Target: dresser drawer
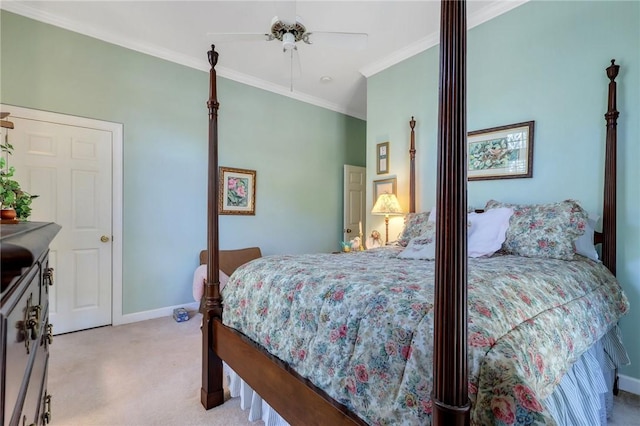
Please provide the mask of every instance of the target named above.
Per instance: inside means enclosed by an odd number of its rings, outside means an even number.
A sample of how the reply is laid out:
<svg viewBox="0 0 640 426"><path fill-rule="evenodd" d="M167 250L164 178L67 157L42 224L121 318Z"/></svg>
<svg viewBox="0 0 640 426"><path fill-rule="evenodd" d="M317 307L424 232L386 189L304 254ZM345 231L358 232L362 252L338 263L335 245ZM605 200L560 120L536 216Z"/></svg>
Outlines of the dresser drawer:
<svg viewBox="0 0 640 426"><path fill-rule="evenodd" d="M37 340L38 346L35 353L35 358L33 362L29 376L24 379L27 387L20 415L15 419L18 419L18 425L41 425L46 424L42 415L50 409L50 401L46 401L46 397L45 393L49 354L46 330L49 321L45 321L42 327L40 336ZM50 411L46 419L50 419Z"/></svg>
<svg viewBox="0 0 640 426"><path fill-rule="evenodd" d="M0 227L0 342L0 426L44 425L51 417L51 399L46 390L49 349L52 337L52 331L48 324L49 287L53 278L48 262L49 248L51 242L61 228L55 223L31 222L19 223Z"/></svg>
<svg viewBox="0 0 640 426"><path fill-rule="evenodd" d="M6 343L3 364L8 367L5 371L3 407L5 425L9 424L13 416L18 416L24 401L24 392L29 380L28 368L31 368L31 361L35 359L40 345L44 319L47 313L39 303L40 295L40 268L36 263L22 278L26 281L21 286L21 291L17 292L7 302L6 308L7 316L2 318L2 326L5 332Z"/></svg>

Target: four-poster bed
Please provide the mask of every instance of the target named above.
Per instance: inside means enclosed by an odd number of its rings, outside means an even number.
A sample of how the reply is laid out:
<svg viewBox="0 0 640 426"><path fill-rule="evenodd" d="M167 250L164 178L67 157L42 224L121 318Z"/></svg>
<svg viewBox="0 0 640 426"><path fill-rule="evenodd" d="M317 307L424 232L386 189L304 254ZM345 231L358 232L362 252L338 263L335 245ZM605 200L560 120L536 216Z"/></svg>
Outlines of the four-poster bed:
<svg viewBox="0 0 640 426"><path fill-rule="evenodd" d="M470 386L476 403L485 410L475 416L475 423L511 414L501 410L478 384L489 379L503 380L498 367L487 366L483 377L473 368L474 381L469 382L468 316L467 311L468 296L467 281L473 279L473 289L487 280L480 275L481 266L469 277L467 254L466 135L466 35L465 2L444 1L442 5L438 166L436 264L423 270L424 262L393 266L384 254L340 255L350 267L349 271L370 269L363 262L373 259L387 269L396 269L395 279L404 277L405 269L414 268L424 277L430 277L432 299L420 299L426 291L421 282L406 282L406 288L381 280L376 290L388 297L373 310L394 309L402 303L393 293L410 292L415 303L407 308L407 317L412 317L412 311L433 309L432 324L415 330L405 347L388 349L408 364L417 360L430 360L434 370L416 375L433 374L429 383L401 383L401 393L409 387L417 393L431 388L431 399L405 399L401 408L411 410L391 413L377 411L376 400L367 400L354 411L359 402L349 399L349 392L358 394L369 379L387 380L386 369L404 369L401 364L385 363L383 371L356 369L357 381L346 378L338 385L327 383L316 385L283 359L291 355L303 361L314 341L290 334L275 343L276 335L267 335L264 339L246 337L257 333L268 310L277 311L278 304L262 298L261 293L225 293L225 321L218 277L218 177L216 65L218 56L213 47L209 53L211 85L209 103L209 193L208 271L205 291L203 329L203 360L201 402L207 409L224 403L222 364L223 360L292 424L366 424L365 418L374 423L416 411L414 406L421 402L433 424L470 424ZM617 113L615 103L615 79L618 67L613 65L606 70L610 80L609 109L607 113L607 138L603 221L602 258L605 266L615 273L615 132ZM471 358L474 363L491 362L479 357L478 347L490 353L494 346L502 348L491 354L505 366L513 366L504 359L520 358L521 363L514 366L526 370L521 376L537 376L530 370L540 367L538 359L522 360L527 354L509 346L509 331L500 342L491 335L483 336L491 343L484 346L474 340ZM284 276L305 273L311 264L306 259L283 256L277 259L278 283L293 303L300 293L285 287ZM613 293L617 283L600 269L597 273L590 271L599 264L592 262L579 267L577 262L568 269L580 269L580 274L595 274L602 279L599 290L595 287L584 291L605 294ZM627 308L623 294L602 309L609 322L594 326L593 334L602 334ZM569 311L573 291L577 300L584 298L577 284L570 288L568 283L557 295ZM248 279L259 271L241 267L242 276L235 279L251 287L269 287L269 282L260 277L254 286ZM414 143L412 119L410 209L415 211ZM342 302L349 290L342 287L319 298L333 302ZM263 317L243 318L247 301L259 305L256 309ZM304 339L304 343L274 355L280 344L286 345L288 340ZM534 398L523 403L532 415L542 409ZM572 356L578 342L555 342ZM325 319L319 311L320 322L330 324L341 311L332 311ZM490 288L492 297L499 298L509 291ZM533 319L525 319L517 328L535 327ZM495 261L504 262L513 270L516 264L506 256ZM347 337L347 328L333 335L337 341ZM422 354L432 335L433 353ZM470 301L476 311L485 312L477 306L478 297L475 293ZM366 317L382 327L385 317ZM243 333L233 329L245 320ZM514 286L519 277L512 278L505 287ZM548 268L541 260L534 269ZM474 323L473 337L481 333ZM349 274L335 270L340 279ZM357 336L356 343L366 340L366 336ZM531 306L530 294L522 297ZM562 261L554 261L554 268L560 268ZM517 382L516 389L525 389L524 384ZM546 382L538 385L542 389L551 385ZM357 275L351 274L348 278L357 282ZM477 316L470 319L478 323L483 321ZM413 378L408 369L407 382ZM555 382L555 376L544 380ZM300 315L316 315L313 311ZM256 262L270 262L263 258ZM500 388L500 381L492 387Z"/></svg>

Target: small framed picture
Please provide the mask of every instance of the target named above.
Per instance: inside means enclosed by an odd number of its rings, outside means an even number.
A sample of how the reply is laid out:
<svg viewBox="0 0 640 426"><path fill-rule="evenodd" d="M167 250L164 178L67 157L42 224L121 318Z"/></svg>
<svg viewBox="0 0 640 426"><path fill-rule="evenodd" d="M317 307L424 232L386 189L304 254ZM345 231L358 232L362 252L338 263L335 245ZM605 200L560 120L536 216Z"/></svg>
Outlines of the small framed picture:
<svg viewBox="0 0 640 426"><path fill-rule="evenodd" d="M468 167L467 172L469 181L480 180L516 178L532 178L533 157L534 121L529 121L510 125L469 132L467 142Z"/></svg>
<svg viewBox="0 0 640 426"><path fill-rule="evenodd" d="M376 201L381 194L386 193L397 195L396 191L397 177L392 178L377 180L373 180L373 205L375 205Z"/></svg>
<svg viewBox="0 0 640 426"><path fill-rule="evenodd" d="M377 174L384 174L389 173L389 142L385 142L377 144L376 156L377 154Z"/></svg>
<svg viewBox="0 0 640 426"><path fill-rule="evenodd" d="M255 215L256 174L257 171L224 167L219 167L219 199L218 206L219 214L234 215Z"/></svg>

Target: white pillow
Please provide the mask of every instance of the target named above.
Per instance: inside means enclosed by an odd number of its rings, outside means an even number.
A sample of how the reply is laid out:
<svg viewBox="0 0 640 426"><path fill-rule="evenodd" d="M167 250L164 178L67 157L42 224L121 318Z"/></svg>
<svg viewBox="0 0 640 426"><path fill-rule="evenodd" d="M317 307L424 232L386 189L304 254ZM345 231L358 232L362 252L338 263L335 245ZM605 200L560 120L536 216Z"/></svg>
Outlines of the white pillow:
<svg viewBox="0 0 640 426"><path fill-rule="evenodd" d="M488 210L482 213L477 213L473 212L468 214L468 221L471 222L471 228L468 233L468 257L475 257L490 256L500 249L506 238L506 232L509 226L509 221L513 213L511 208L502 207Z"/></svg>
<svg viewBox="0 0 640 426"><path fill-rule="evenodd" d="M434 206L431 210L429 214L428 221L429 222L435 222L436 220L436 207Z"/></svg>
<svg viewBox="0 0 640 426"><path fill-rule="evenodd" d="M192 290L193 296L195 301L200 301L204 294L204 286L207 279L207 264L203 264L198 266L194 272L193 282L192 286ZM224 287L230 278L221 270L219 270L220 292Z"/></svg>
<svg viewBox="0 0 640 426"><path fill-rule="evenodd" d="M600 216L594 215L595 216L590 215L587 220L584 233L580 236L574 241L576 253L593 260L598 262L599 257L594 245L594 236L595 228Z"/></svg>

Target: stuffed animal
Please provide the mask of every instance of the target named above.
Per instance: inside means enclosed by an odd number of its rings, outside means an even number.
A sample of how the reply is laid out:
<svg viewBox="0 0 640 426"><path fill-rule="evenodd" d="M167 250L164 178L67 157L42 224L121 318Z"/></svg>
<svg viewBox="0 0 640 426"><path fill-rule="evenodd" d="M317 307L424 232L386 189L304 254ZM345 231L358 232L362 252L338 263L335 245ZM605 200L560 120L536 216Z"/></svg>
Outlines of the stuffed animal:
<svg viewBox="0 0 640 426"><path fill-rule="evenodd" d="M380 233L376 230L373 230L370 235L367 239L366 244L366 248L369 249L380 247L384 245L382 241Z"/></svg>
<svg viewBox="0 0 640 426"><path fill-rule="evenodd" d="M356 237L352 239L350 243L352 252L353 251L359 251L361 246L361 242L360 237Z"/></svg>

